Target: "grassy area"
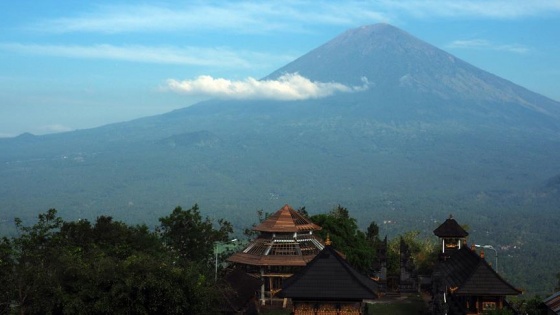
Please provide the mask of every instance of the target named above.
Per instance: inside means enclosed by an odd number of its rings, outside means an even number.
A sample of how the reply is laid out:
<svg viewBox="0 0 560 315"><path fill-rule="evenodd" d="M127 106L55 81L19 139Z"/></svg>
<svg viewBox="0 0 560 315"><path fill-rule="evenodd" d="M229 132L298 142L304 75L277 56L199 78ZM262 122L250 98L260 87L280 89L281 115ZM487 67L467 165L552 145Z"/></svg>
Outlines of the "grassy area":
<svg viewBox="0 0 560 315"><path fill-rule="evenodd" d="M371 304L367 304L367 314L384 315L406 315L425 314L427 310L424 302L419 295L410 295L404 296L389 300L384 300L376 301L376 303ZM267 310L262 312L263 315L290 315L290 310Z"/></svg>
<svg viewBox="0 0 560 315"><path fill-rule="evenodd" d="M424 314L426 311L426 306L422 298L418 295L412 295L408 296L403 296L402 298L389 301L384 301L372 304L367 304L367 314L382 314L401 315L420 314Z"/></svg>

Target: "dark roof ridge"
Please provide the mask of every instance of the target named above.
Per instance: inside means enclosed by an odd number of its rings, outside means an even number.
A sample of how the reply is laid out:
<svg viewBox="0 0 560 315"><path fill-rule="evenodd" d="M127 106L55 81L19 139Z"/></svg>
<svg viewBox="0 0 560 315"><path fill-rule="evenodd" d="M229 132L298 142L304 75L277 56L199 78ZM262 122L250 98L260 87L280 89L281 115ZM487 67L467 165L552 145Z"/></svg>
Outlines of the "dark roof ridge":
<svg viewBox="0 0 560 315"><path fill-rule="evenodd" d="M447 219L432 232L439 237L466 237L470 234L462 228L453 217L451 214L448 219Z"/></svg>
<svg viewBox="0 0 560 315"><path fill-rule="evenodd" d="M371 292L371 288L370 288L363 282L365 279L373 281L374 280L370 279L364 275L359 272L350 265L348 261L341 256L341 254L329 245L330 246L325 246L325 249L328 249L331 253L331 254L335 253L335 258L339 260L344 268L355 278L362 287Z"/></svg>
<svg viewBox="0 0 560 315"><path fill-rule="evenodd" d="M469 282L480 268L485 268L489 271L503 284L504 284L515 292L522 293L521 289L518 289L513 286L496 272L496 270L483 258L478 255L475 250L474 250L466 246L459 250L467 251L472 255L478 259L478 261L472 269L468 276L463 281L458 289L459 290L469 283Z"/></svg>
<svg viewBox="0 0 560 315"><path fill-rule="evenodd" d="M325 246L325 248L311 261L303 268L291 277L285 280L280 296L289 297L298 297L302 298L304 296L297 296L295 292L303 292L301 288L311 283L315 286L325 285L324 281L329 281L333 280L336 283L328 283L331 289L334 287L338 288L336 284L345 286L347 284L346 280L338 281L341 279L335 279L325 280L326 278L322 276L316 280L318 270L324 270L325 264L332 266L333 261L340 269L338 275L346 274L347 280L352 279L350 281L357 291L358 299L365 299L377 297L376 284L374 281L356 271L336 250L330 246ZM317 292L315 298L326 298L329 294L333 294L332 290L325 292ZM341 296L337 294L337 298L347 299L351 296ZM303 295L313 295L314 293L308 292ZM368 286L367 281L371 281L371 286ZM323 263L321 259L328 259ZM350 291L345 291L346 295ZM331 262L327 262L330 258Z"/></svg>

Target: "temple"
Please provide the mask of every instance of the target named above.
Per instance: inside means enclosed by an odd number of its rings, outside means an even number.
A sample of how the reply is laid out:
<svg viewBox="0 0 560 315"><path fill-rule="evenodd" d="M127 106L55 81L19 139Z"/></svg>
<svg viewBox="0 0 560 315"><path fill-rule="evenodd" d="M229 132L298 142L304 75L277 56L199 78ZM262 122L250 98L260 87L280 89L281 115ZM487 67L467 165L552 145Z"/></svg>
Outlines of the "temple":
<svg viewBox="0 0 560 315"><path fill-rule="evenodd" d="M500 310L510 307L505 297L521 294L520 290L515 288L499 275L484 258L484 252L476 253L474 246L470 249L466 244L466 238L468 234L451 216L433 232L442 240L442 251L440 255L440 260L435 269L432 278L432 287L433 293L432 308L433 314L482 314L489 311Z"/></svg>
<svg viewBox="0 0 560 315"><path fill-rule="evenodd" d="M327 240L325 248L304 268L285 281L279 296L292 299L293 315L336 315L340 314L353 315L363 314L363 301L378 298L378 290L377 283L371 279L361 274L351 267L341 255L330 246L330 241Z"/></svg>
<svg viewBox="0 0 560 315"><path fill-rule="evenodd" d="M322 228L304 217L288 205L284 205L283 207L260 224L252 229L260 233L243 251L235 253L227 259L234 267L241 268L246 272L261 279L260 302L264 305L268 297L271 301L281 288L284 279L289 277L306 265L324 248L323 241L312 233Z"/></svg>

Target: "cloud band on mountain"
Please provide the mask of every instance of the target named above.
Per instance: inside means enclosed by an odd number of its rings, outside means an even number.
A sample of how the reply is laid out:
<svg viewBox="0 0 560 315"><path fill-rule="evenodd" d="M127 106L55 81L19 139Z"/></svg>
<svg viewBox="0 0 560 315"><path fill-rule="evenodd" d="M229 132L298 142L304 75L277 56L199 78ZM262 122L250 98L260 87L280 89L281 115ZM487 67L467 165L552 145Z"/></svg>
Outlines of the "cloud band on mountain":
<svg viewBox="0 0 560 315"><path fill-rule="evenodd" d="M167 81L167 89L179 93L196 96L206 96L224 99L260 99L283 100L287 101L292 100L296 100L315 99L330 96L336 93L349 93L362 91L368 89L368 82L366 78L362 78L363 86L348 86L340 83L332 82L322 82L312 81L296 73L282 75L276 80L258 80L250 77L242 81L233 81L221 78L214 78L210 76L204 75L192 80L179 81L172 79Z"/></svg>

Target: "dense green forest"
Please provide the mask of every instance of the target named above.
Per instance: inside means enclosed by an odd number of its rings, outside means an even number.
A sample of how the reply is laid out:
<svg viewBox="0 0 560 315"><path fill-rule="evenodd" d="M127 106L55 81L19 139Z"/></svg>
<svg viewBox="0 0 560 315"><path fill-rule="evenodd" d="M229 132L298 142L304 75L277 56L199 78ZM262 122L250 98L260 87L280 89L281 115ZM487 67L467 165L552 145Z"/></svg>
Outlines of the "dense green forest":
<svg viewBox="0 0 560 315"><path fill-rule="evenodd" d="M196 205L187 211L178 207L170 215L160 219L160 224L154 231L143 225L131 226L102 215L93 223L86 220L64 221L54 209L39 215L37 223L31 226L24 226L19 218L15 220L19 235L10 239L4 236L0 242L0 309L0 314L199 314L213 314L221 296L214 280L212 264L212 253L215 242L228 239L232 227L225 221L216 222L202 218Z"/></svg>

